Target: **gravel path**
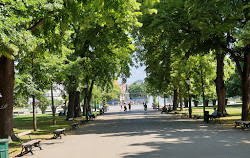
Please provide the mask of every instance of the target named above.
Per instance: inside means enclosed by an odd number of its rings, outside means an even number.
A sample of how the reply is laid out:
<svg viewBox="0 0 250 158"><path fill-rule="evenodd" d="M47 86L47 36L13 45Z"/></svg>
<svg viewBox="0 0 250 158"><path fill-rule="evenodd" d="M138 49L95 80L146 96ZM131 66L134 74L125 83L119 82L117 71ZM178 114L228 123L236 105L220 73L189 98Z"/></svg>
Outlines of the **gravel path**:
<svg viewBox="0 0 250 158"><path fill-rule="evenodd" d="M160 114L160 112L149 109L148 114L144 114L141 106L133 107L132 112L123 112L117 107L110 108L110 111L103 116L99 116L96 120L87 125L83 126L76 130L74 134L65 136L61 139L43 141L42 146L44 150L34 150L35 156L28 154L23 157L54 158L162 158L212 158L233 158L250 157L250 130L243 131L239 129L228 129L212 124L206 124L202 122L190 119L181 119L174 115L164 114Z"/></svg>

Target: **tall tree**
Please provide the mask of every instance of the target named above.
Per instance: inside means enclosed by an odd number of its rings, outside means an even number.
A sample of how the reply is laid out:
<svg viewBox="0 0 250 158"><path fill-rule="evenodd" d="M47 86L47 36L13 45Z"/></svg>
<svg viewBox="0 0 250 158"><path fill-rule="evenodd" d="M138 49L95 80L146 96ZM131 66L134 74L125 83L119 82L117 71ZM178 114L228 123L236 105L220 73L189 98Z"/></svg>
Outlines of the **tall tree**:
<svg viewBox="0 0 250 158"><path fill-rule="evenodd" d="M1 45L0 54L1 61L0 66L0 70L3 74L0 77L5 83L0 82L4 84L9 82L10 87L8 88L1 84L0 87L1 90L4 95L5 96L1 98L8 98L8 100L0 99L0 105L4 105L8 104L9 108L1 110L1 122L4 124L0 130L0 138L5 138L9 136L14 137L13 128L12 118L13 104L13 93L14 83L14 63L13 59L16 54L22 54L23 50L32 49L36 46L33 44L31 49L31 45L34 39L32 36L30 31L35 30L44 20L47 15L52 13L48 11L52 6L56 10L61 4L57 2L50 3L46 1L39 2L35 1L24 2L22 1L6 1L0 3L1 24L0 33L0 41ZM7 66L12 69L6 69L5 66ZM39 19L35 19L40 17L39 22L35 23ZM36 24L32 24L33 22Z"/></svg>

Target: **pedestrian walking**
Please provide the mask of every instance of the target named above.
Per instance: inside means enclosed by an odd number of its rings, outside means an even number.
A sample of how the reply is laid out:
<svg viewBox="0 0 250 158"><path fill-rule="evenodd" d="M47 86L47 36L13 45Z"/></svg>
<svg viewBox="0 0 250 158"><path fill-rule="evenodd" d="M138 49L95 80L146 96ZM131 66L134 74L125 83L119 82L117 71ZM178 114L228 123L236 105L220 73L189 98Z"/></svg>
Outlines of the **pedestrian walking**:
<svg viewBox="0 0 250 158"><path fill-rule="evenodd" d="M131 109L131 103L128 104L129 110L130 112Z"/></svg>
<svg viewBox="0 0 250 158"><path fill-rule="evenodd" d="M147 114L147 104L145 102L144 107L144 114Z"/></svg>
<svg viewBox="0 0 250 158"><path fill-rule="evenodd" d="M127 108L125 104L124 107L124 111L127 111Z"/></svg>

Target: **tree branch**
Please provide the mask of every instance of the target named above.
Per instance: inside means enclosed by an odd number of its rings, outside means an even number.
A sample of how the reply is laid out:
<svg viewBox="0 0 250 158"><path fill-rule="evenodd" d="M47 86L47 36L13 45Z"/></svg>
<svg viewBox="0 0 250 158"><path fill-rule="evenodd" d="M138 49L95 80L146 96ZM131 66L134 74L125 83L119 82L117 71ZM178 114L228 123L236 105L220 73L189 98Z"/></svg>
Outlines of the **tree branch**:
<svg viewBox="0 0 250 158"><path fill-rule="evenodd" d="M230 52L231 55L235 62L239 73L241 77L242 79L243 77L243 73L240 63L238 59L234 54L234 52Z"/></svg>
<svg viewBox="0 0 250 158"><path fill-rule="evenodd" d="M27 29L33 31L39 26L47 19L45 18L40 20L36 23L36 24L29 28ZM49 14L54 14L54 11L50 11L52 12L49 12Z"/></svg>

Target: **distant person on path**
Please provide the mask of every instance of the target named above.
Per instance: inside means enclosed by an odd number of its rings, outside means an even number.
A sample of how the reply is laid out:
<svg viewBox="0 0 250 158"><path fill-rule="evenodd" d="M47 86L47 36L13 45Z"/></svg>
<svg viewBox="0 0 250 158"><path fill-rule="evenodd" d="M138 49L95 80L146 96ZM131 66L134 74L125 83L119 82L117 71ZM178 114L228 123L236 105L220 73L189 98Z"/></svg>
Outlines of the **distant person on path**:
<svg viewBox="0 0 250 158"><path fill-rule="evenodd" d="M127 111L126 103L124 103L124 111Z"/></svg>
<svg viewBox="0 0 250 158"><path fill-rule="evenodd" d="M122 111L122 107L123 107L121 103L121 109Z"/></svg>
<svg viewBox="0 0 250 158"><path fill-rule="evenodd" d="M172 111L170 103L168 107L168 112L171 112Z"/></svg>
<svg viewBox="0 0 250 158"><path fill-rule="evenodd" d="M147 114L147 104L145 102L144 107L144 114Z"/></svg>
<svg viewBox="0 0 250 158"><path fill-rule="evenodd" d="M129 108L129 112L131 109L131 103L128 103Z"/></svg>

